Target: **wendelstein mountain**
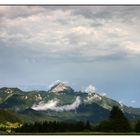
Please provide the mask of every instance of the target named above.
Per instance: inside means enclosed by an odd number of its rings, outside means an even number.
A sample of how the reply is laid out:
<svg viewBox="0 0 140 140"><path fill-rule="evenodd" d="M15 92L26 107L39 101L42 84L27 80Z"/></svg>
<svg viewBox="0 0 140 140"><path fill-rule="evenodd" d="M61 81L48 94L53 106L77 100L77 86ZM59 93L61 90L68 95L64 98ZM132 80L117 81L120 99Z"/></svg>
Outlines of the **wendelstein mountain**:
<svg viewBox="0 0 140 140"><path fill-rule="evenodd" d="M24 121L26 122L30 122L46 120L51 121L89 121L93 123L97 123L108 118L110 111L111 110L113 106L117 106L123 111L127 118L131 120L136 119L140 119L140 108L135 108L129 107L109 98L105 96L100 95L99 93L95 92L94 88L90 85L85 92L81 92L81 91L78 92L73 89L65 83L60 81L51 86L51 88L47 91L28 91L26 92L21 90L17 88L10 88L4 87L0 89L0 109L3 110L9 110Z"/></svg>

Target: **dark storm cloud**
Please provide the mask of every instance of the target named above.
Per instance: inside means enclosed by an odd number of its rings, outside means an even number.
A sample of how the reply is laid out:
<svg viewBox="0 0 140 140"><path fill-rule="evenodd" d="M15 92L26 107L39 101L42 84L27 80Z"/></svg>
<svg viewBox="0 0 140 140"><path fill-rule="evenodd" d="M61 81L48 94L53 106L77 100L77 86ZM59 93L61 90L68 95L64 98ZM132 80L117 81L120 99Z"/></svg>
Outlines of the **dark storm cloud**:
<svg viewBox="0 0 140 140"><path fill-rule="evenodd" d="M34 6L29 7L23 6L18 7L15 6L11 7L2 7L0 14L1 14L1 17L4 17L1 23L1 32L0 39L5 42L11 46L16 44L17 46L21 44L30 48L34 51L39 51L40 55L44 55L44 52L49 56L53 57L58 59L60 56L60 59L65 57L65 54L72 54L73 58L78 58L81 54L81 61L83 55L83 62L86 56L89 60L95 57L105 57L108 55L115 54L119 51L119 55L125 51L127 52L132 50L136 51L138 48L137 46L134 50L132 46L126 46L130 44L135 45L135 41L138 37L132 37L131 34L138 34L139 26L139 7L135 7L133 6L129 7L123 6L68 6L42 6L44 7ZM129 21L136 21L133 29ZM114 41L116 45L122 47L116 47L116 52L114 52ZM112 46L109 44L113 44ZM10 43L13 42L13 44ZM107 52L104 51L107 50Z"/></svg>
<svg viewBox="0 0 140 140"><path fill-rule="evenodd" d="M82 7L81 5L81 7L74 10L73 11L74 14L77 15L81 15L89 19L90 19L94 20L98 18L108 20L114 19L119 20L117 19L124 21L129 22L127 21L131 21L134 17L139 18L140 12L140 7L138 6L86 6L88 7L84 6Z"/></svg>
<svg viewBox="0 0 140 140"><path fill-rule="evenodd" d="M0 19L10 19L23 18L21 17L26 18L35 14L39 14L43 12L44 12L43 7L42 8L37 6L10 6L12 7L8 6L1 6L0 9L1 9L0 14Z"/></svg>

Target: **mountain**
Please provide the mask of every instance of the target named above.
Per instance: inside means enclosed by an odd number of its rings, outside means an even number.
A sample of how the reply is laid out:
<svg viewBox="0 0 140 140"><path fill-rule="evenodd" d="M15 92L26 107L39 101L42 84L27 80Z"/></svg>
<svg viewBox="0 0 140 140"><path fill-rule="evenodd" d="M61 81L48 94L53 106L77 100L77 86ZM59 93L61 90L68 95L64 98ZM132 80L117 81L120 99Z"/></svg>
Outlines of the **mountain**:
<svg viewBox="0 0 140 140"><path fill-rule="evenodd" d="M0 89L0 103L4 102L5 101L13 95L16 94L20 94L24 91L19 90L21 89L15 88L10 88L4 87Z"/></svg>
<svg viewBox="0 0 140 140"><path fill-rule="evenodd" d="M70 93L74 92L74 90L64 82L58 81L50 88L49 92L56 93L56 94L65 93Z"/></svg>
<svg viewBox="0 0 140 140"><path fill-rule="evenodd" d="M96 92L95 88L91 85L89 85L87 89L84 92L80 91L74 91L74 89L69 86L64 82L57 81L56 83L52 85L48 91L28 91L26 92L21 90L17 88L7 88L5 87L0 89L0 108L3 109L8 109L18 113L19 114L24 117L27 121L46 120L70 121L86 121L88 120L94 123L97 123L107 118L109 114L109 113L113 106L118 106L124 113L129 119L139 119L140 117L140 108L136 108L130 107L123 105L116 101L100 94Z"/></svg>

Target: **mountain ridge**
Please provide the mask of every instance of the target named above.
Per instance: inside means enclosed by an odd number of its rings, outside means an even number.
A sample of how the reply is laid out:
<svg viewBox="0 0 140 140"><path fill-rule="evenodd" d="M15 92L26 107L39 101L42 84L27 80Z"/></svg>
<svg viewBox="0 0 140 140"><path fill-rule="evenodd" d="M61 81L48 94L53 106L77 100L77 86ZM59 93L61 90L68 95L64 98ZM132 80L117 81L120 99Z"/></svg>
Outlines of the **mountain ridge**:
<svg viewBox="0 0 140 140"><path fill-rule="evenodd" d="M48 91L41 91L37 90L31 91L23 91L17 88L7 88L5 87L0 89L0 108L3 109L9 109L13 111L18 112L25 115L29 117L34 116L33 118L38 119L42 119L44 120L46 118L51 119L58 120L62 117L65 120L77 119L82 120L89 120L93 122L100 121L106 118L113 106L117 106L122 109L122 110L126 115L129 119L135 119L140 118L140 108L135 108L126 106L121 104L115 100L109 98L100 94L101 93L97 93L94 87L90 85L84 92L80 91L75 91L71 87L64 83L59 81L53 85L52 85ZM100 116L102 113L102 117Z"/></svg>

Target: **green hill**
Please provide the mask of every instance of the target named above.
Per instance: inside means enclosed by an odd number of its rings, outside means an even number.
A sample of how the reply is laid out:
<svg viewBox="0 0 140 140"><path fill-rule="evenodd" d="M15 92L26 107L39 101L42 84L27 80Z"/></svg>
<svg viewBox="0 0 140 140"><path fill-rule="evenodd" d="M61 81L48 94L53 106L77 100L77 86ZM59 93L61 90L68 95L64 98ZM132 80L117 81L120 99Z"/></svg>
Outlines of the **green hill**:
<svg viewBox="0 0 140 140"><path fill-rule="evenodd" d="M12 122L11 123L21 122L21 120L16 113L6 109L0 109L0 123Z"/></svg>

